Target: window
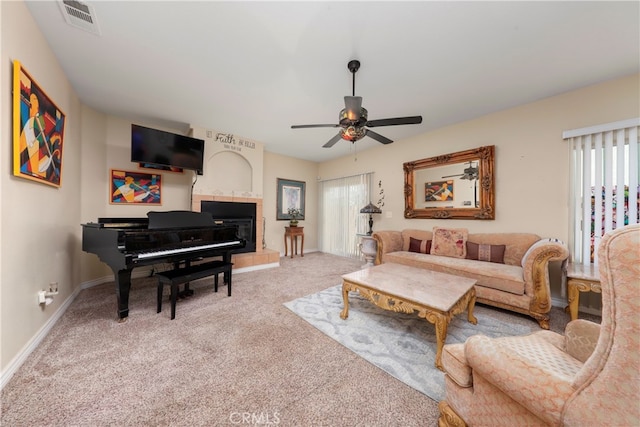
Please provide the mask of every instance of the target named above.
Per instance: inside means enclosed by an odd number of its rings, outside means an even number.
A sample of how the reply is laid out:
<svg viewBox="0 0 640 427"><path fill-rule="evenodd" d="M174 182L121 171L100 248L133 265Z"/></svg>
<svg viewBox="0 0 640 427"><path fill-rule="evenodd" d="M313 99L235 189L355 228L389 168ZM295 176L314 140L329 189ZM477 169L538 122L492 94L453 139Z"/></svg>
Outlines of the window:
<svg viewBox="0 0 640 427"><path fill-rule="evenodd" d="M359 213L361 209L370 202L372 172L364 174L324 181L320 181L319 190L320 197L319 206L320 213L319 228L319 247L321 251L337 255L355 258L360 257L358 233L366 233L368 229L368 215Z"/></svg>
<svg viewBox="0 0 640 427"><path fill-rule="evenodd" d="M569 244L573 262L582 264L597 263L597 249L602 236L607 232L627 225L640 222L638 204L640 200L638 168L640 119L632 119L619 122L564 132L562 137L570 143L571 155L571 202L570 211L571 223Z"/></svg>

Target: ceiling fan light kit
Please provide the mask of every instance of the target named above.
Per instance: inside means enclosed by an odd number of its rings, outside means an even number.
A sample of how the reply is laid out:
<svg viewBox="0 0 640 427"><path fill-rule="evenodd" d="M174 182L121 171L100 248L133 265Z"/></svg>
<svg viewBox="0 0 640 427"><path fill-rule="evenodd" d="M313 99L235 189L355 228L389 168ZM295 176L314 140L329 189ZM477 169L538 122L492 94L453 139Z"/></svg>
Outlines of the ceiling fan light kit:
<svg viewBox="0 0 640 427"><path fill-rule="evenodd" d="M340 131L341 138L349 141L354 142L364 137L366 132L365 133L365 129L358 127L354 126L350 126L345 128Z"/></svg>
<svg viewBox="0 0 640 427"><path fill-rule="evenodd" d="M383 144L388 144L394 141L368 129L368 127L401 125L412 124L419 124L423 121L421 116L415 116L383 119L368 121L368 111L362 107L362 97L355 95L355 74L361 66L359 60L350 60L347 67L352 74L352 96L344 96L345 108L340 111L338 124L321 124L299 125L291 125L292 129L324 127L341 127L340 132L322 146L326 148L331 147L341 139L349 141L353 143L367 136Z"/></svg>

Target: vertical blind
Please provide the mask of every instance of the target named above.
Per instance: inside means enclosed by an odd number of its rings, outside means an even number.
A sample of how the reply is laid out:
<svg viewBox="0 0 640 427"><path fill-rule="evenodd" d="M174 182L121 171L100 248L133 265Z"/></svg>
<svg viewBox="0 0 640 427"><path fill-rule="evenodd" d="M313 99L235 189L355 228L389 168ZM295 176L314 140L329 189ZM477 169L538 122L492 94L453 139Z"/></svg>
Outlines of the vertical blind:
<svg viewBox="0 0 640 427"><path fill-rule="evenodd" d="M640 118L563 132L563 138L571 144L571 201L570 208L571 224L570 248L573 262L584 264L597 263L597 249L602 236L607 232L627 225L640 222L638 207L639 195L639 142Z"/></svg>
<svg viewBox="0 0 640 427"><path fill-rule="evenodd" d="M368 227L368 216L359 211L368 204L370 199L372 172L358 175L323 181L320 182L319 191L320 196L319 205L320 215L318 244L321 251L337 255L355 258L360 257L358 233L367 233Z"/></svg>

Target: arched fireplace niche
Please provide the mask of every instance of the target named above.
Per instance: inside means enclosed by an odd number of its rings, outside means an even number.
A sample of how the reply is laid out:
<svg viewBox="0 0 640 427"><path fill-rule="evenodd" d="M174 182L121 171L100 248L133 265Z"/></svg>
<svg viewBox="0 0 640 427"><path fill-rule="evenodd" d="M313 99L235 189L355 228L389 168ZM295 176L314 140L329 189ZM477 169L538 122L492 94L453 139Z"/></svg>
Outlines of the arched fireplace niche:
<svg viewBox="0 0 640 427"><path fill-rule="evenodd" d="M234 268L271 264L279 265L279 252L263 248L263 211L262 207L263 145L257 142L244 139L231 134L226 134L204 129L193 129L194 136L205 139L205 161L203 172L194 185L192 199L192 210L200 212L211 212L215 220L238 225L240 236L247 240L247 246L244 250L233 255Z"/></svg>

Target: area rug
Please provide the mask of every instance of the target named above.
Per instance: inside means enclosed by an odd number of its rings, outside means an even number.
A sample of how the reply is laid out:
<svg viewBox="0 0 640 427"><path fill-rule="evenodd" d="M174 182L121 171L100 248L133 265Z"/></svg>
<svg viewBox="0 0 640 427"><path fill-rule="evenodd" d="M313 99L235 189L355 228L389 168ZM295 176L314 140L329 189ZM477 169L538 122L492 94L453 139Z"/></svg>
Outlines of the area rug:
<svg viewBox="0 0 640 427"><path fill-rule="evenodd" d="M444 373L435 367L436 339L434 325L414 314L395 313L378 308L355 292L349 293L349 316L345 321L339 316L343 306L341 284L313 294L283 304L290 310L327 335L392 376L436 401L444 400ZM466 312L455 317L449 325L446 343L464 342L471 335L482 334L492 337L522 335L540 329L537 322L487 307L475 305L474 314L478 320L478 325L471 325L467 320Z"/></svg>

